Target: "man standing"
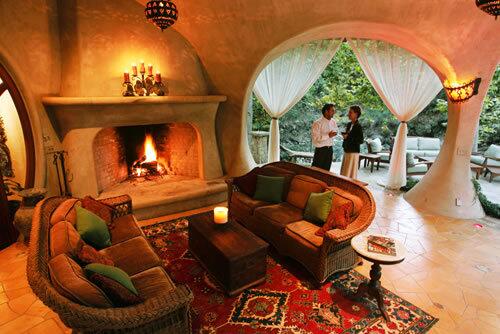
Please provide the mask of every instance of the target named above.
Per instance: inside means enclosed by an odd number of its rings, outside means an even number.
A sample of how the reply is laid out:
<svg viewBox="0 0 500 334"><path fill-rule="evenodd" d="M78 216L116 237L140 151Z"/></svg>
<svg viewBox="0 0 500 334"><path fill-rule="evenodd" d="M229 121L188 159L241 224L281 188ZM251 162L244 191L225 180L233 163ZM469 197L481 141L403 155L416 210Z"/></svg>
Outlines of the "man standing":
<svg viewBox="0 0 500 334"><path fill-rule="evenodd" d="M338 129L337 125L333 117L335 113L335 108L333 104L326 104L322 109L322 117L315 121L312 126L312 143L315 147L314 156L312 166L324 169L325 170L330 171L333 155L333 150L332 146L334 137L338 134Z"/></svg>

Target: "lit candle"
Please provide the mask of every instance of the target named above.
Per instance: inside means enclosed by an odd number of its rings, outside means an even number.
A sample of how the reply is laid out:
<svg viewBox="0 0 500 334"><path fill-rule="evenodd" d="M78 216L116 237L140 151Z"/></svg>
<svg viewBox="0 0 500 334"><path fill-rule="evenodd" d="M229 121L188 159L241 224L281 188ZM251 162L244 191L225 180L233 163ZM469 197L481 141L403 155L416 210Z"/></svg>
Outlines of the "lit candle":
<svg viewBox="0 0 500 334"><path fill-rule="evenodd" d="M137 76L137 65L134 63L132 63L132 72L134 76Z"/></svg>
<svg viewBox="0 0 500 334"><path fill-rule="evenodd" d="M224 224L228 222L228 208L224 207L218 207L214 208L214 222L217 224Z"/></svg>
<svg viewBox="0 0 500 334"><path fill-rule="evenodd" d="M146 72L145 68L144 61L141 60L140 65L140 73L143 74Z"/></svg>
<svg viewBox="0 0 500 334"><path fill-rule="evenodd" d="M129 71L125 70L123 76L124 83L129 83L130 81L130 76Z"/></svg>
<svg viewBox="0 0 500 334"><path fill-rule="evenodd" d="M153 68L152 64L148 64L148 75L151 76L153 75Z"/></svg>
<svg viewBox="0 0 500 334"><path fill-rule="evenodd" d="M161 73L158 71L157 70L155 77L155 82L160 83L161 81Z"/></svg>

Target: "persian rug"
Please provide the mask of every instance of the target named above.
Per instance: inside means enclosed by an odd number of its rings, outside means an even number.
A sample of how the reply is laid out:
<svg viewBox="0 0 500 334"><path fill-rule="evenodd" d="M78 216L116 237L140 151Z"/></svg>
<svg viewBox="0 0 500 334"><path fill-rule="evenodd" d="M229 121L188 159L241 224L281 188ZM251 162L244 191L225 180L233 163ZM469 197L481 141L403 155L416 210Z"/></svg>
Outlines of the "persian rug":
<svg viewBox="0 0 500 334"><path fill-rule="evenodd" d="M383 320L374 300L363 298L357 302L347 297L354 293L360 283L369 280L354 270L332 275L319 291L314 289L309 275L298 263L273 253L267 257L267 267L266 282L258 286L246 290L238 296L230 297L225 295L198 261L192 257L188 249L188 217L176 220L143 227L143 231L161 257L170 276L176 284L185 284L193 291L194 297L191 310L193 333L229 333L233 334L256 333L289 334L324 333L365 333L369 334L400 333L417 334L426 332L439 320L384 288L384 301L391 321L387 323Z"/></svg>

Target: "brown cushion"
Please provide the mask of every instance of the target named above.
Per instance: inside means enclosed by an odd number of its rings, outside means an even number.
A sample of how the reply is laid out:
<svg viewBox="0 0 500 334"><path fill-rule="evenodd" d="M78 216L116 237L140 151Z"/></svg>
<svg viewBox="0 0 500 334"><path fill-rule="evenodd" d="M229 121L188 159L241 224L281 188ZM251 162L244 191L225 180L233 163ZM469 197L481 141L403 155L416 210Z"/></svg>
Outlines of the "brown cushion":
<svg viewBox="0 0 500 334"><path fill-rule="evenodd" d="M327 189L327 184L322 181L309 176L303 175L297 175L292 179L289 192L288 191L287 202L290 204L300 209L304 209L305 208L310 194L314 192L315 193L319 193L323 192L326 187Z"/></svg>
<svg viewBox="0 0 500 334"><path fill-rule="evenodd" d="M110 206L95 199L90 196L85 196L81 201L82 207L86 209L95 214L101 218L107 223L109 228L112 229L113 227L113 219L114 207Z"/></svg>
<svg viewBox="0 0 500 334"><path fill-rule="evenodd" d="M257 176L261 168L257 167L253 169L248 173L242 176L234 178L233 183L238 187L240 191L252 197L254 196L256 188Z"/></svg>
<svg viewBox="0 0 500 334"><path fill-rule="evenodd" d="M113 223L114 227L110 230L111 238L111 243L114 245L127 240L131 239L135 237L142 236L142 232L136 221L135 217L131 214L122 216L115 219Z"/></svg>
<svg viewBox="0 0 500 334"><path fill-rule="evenodd" d="M49 261L49 268L51 280L54 287L60 294L73 301L80 304L93 307L106 308L113 307L112 303L101 289L100 289L86 278L82 268L73 260L65 254L60 254Z"/></svg>
<svg viewBox="0 0 500 334"><path fill-rule="evenodd" d="M116 266L124 271L129 275L133 275L156 266L161 265L161 261L145 238L141 236L133 238L99 251L99 252L107 255L112 259Z"/></svg>
<svg viewBox="0 0 500 334"><path fill-rule="evenodd" d="M131 277L133 283L142 298L147 299L154 297L160 294L175 290L175 286L168 275L162 267L155 267L137 274Z"/></svg>
<svg viewBox="0 0 500 334"><path fill-rule="evenodd" d="M270 203L254 199L244 193L240 192L234 192L232 193L231 202L231 208L233 208L233 204L239 209L244 211L247 215L252 215L255 209L262 206L270 205Z"/></svg>
<svg viewBox="0 0 500 334"><path fill-rule="evenodd" d="M296 208L285 202L283 203L257 208L254 212L255 218L260 220L259 227L264 233L266 236L271 234L275 236L281 234L284 230L286 226L290 223L302 220L302 210Z"/></svg>
<svg viewBox="0 0 500 334"><path fill-rule="evenodd" d="M76 259L79 250L84 243L80 235L73 225L69 222L65 221L61 221L51 227L49 237L49 243L50 253L51 257L55 257L61 254L68 254L71 258Z"/></svg>
<svg viewBox="0 0 500 334"><path fill-rule="evenodd" d="M285 177L285 180L283 190L283 195L282 199L285 200L288 194L289 188L290 188L290 184L295 174L294 172L281 168L274 166L269 166L269 165L261 168L258 172L259 175L270 176L280 176Z"/></svg>
<svg viewBox="0 0 500 334"><path fill-rule="evenodd" d="M80 248L77 253L77 258L80 264L85 265L93 263L98 263L111 266L114 266L114 263L110 257L101 253L91 246L84 243Z"/></svg>
<svg viewBox="0 0 500 334"><path fill-rule="evenodd" d="M295 234L311 244L316 247L320 247L323 243L323 237L315 234L319 229L318 226L312 223L305 220L300 220L302 221L295 222L288 225L286 227L287 230Z"/></svg>
<svg viewBox="0 0 500 334"><path fill-rule="evenodd" d="M112 279L97 273L93 273L89 278L89 280L98 286L101 290L105 292L108 298L113 302L114 306L119 307L124 307L134 305L143 302L144 300L140 295L136 295L127 288L118 282Z"/></svg>
<svg viewBox="0 0 500 334"><path fill-rule="evenodd" d="M338 187L330 187L326 190L333 190L335 193L333 199L333 203L334 205L337 199L339 201L338 205L340 205L345 201L342 201L342 199L350 201L352 203L353 207L351 214L351 221L355 219L359 214L363 206L363 202L361 198L349 192Z"/></svg>
<svg viewBox="0 0 500 334"><path fill-rule="evenodd" d="M53 212L50 219L50 224L53 225L61 221L67 221L75 225L76 223L76 212L75 207L81 205L80 200L76 199L68 199L61 203Z"/></svg>

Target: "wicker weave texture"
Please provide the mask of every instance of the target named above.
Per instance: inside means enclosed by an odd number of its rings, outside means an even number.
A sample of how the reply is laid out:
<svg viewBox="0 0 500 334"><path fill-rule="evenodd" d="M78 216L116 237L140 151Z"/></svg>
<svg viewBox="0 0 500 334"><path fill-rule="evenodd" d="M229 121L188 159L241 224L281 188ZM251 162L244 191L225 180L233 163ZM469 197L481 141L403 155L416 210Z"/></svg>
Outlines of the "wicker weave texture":
<svg viewBox="0 0 500 334"><path fill-rule="evenodd" d="M191 324L189 312L189 306L193 299L192 293L187 286L179 286L174 290L157 296L133 307L104 309L89 307L75 303L61 295L56 291L51 282L48 269L49 253L49 220L52 213L65 198L59 197L47 198L38 204L34 213L30 247L28 256L27 271L28 281L32 289L42 302L59 315L64 324L79 333L156 333L160 332L171 333L191 333ZM117 198L105 200L108 204L120 207L120 216L131 212L131 202L129 196L122 196Z"/></svg>
<svg viewBox="0 0 500 334"><path fill-rule="evenodd" d="M300 247L294 247L286 237L280 236L276 236L271 240L267 240L282 254L293 258L302 264L315 278L319 282L324 282L328 277L337 272L347 270L352 268L358 264L360 259L350 245L350 240L355 236L367 229L372 222L376 212L376 207L374 199L369 190L360 182L316 168L307 167L287 162L275 162L265 166L274 166L292 171L297 175L305 175L313 177L326 183L330 186L335 186L357 196L362 200L363 204L359 214L353 222L344 230L335 229L327 232L322 245L313 259L309 253L302 251ZM229 206L231 211L231 205L230 201L232 192L240 190L234 185L232 178L226 181L228 186ZM248 219L255 219L251 217Z"/></svg>

